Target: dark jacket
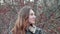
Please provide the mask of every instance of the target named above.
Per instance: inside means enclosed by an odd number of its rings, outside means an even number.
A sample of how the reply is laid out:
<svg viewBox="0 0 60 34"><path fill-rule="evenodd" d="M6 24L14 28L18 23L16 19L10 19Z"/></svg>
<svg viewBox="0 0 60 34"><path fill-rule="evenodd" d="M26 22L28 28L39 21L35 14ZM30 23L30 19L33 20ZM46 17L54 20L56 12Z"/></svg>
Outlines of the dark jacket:
<svg viewBox="0 0 60 34"><path fill-rule="evenodd" d="M32 32L28 29L26 30L26 34L44 34L42 29L37 27L36 26L36 30L34 27L35 31L34 33ZM12 32L8 33L11 34L12 34Z"/></svg>
<svg viewBox="0 0 60 34"><path fill-rule="evenodd" d="M43 30L37 27L36 26L36 30L35 33L32 32L28 29L27 28L26 34L43 34Z"/></svg>

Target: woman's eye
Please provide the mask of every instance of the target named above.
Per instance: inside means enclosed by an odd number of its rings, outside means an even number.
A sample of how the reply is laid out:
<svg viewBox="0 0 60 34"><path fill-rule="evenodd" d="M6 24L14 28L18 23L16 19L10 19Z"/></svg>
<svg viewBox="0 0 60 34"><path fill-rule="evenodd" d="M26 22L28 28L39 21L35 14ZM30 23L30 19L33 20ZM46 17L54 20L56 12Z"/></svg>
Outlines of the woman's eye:
<svg viewBox="0 0 60 34"><path fill-rule="evenodd" d="M33 15L33 14L34 13L30 14Z"/></svg>

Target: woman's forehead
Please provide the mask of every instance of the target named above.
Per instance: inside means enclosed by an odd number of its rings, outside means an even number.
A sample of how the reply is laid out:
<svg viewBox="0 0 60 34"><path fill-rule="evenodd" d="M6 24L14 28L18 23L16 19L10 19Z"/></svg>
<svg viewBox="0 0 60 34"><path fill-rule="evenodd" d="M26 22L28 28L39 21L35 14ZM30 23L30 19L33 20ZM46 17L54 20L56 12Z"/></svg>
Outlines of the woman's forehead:
<svg viewBox="0 0 60 34"><path fill-rule="evenodd" d="M33 13L35 12L31 9L29 13Z"/></svg>

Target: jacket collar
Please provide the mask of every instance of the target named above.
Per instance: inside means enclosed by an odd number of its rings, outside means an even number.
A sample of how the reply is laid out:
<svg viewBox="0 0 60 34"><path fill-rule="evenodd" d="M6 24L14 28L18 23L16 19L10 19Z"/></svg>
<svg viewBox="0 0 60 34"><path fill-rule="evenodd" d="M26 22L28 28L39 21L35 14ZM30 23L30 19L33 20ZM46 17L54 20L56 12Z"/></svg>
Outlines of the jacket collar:
<svg viewBox="0 0 60 34"><path fill-rule="evenodd" d="M36 29L37 29L35 25L31 26L30 25L28 29L33 33L35 33Z"/></svg>

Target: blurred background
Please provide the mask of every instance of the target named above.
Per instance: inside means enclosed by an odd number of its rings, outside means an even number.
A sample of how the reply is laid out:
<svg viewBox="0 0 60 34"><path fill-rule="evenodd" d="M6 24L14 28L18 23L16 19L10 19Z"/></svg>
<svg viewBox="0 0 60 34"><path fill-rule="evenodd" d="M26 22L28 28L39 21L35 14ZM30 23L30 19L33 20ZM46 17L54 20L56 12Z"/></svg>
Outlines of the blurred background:
<svg viewBox="0 0 60 34"><path fill-rule="evenodd" d="M10 30L12 29L17 18L17 14L21 8L27 5L32 7L33 8L35 12L37 17L37 21L36 26L42 28L44 30L44 34L60 34L60 0L0 0L0 34L10 34Z"/></svg>

